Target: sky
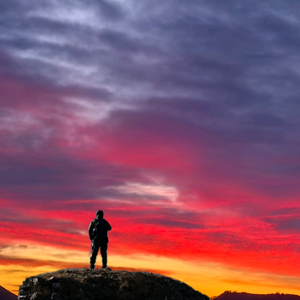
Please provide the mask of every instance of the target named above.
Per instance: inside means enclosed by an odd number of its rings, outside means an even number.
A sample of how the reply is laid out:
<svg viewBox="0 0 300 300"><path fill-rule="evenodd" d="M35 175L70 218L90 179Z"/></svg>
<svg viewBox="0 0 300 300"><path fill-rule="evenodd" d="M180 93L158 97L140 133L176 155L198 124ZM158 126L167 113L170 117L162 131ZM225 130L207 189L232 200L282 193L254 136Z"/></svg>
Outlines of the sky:
<svg viewBox="0 0 300 300"><path fill-rule="evenodd" d="M87 229L97 210L102 209L113 230L109 233L108 264L113 270L145 271L163 274L185 282L208 296L216 296L227 290L254 293L288 293L300 295L299 281L300 241L300 53L300 2L291 0L183 0L142 0L49 0L33 1L12 0L0 2L0 285L15 293L26 277L65 268L89 267L90 244ZM95 267L102 267L99 258Z"/></svg>

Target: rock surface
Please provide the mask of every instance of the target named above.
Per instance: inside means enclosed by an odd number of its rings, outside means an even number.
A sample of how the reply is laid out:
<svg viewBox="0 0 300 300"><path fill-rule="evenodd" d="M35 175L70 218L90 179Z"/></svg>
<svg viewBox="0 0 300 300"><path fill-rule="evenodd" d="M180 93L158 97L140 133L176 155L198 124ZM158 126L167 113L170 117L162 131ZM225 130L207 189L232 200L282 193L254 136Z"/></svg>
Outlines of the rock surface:
<svg viewBox="0 0 300 300"><path fill-rule="evenodd" d="M100 300L104 299L115 300L210 300L207 296L196 291L184 283L162 275L144 272L113 271L109 269L89 270L91 269L66 269L55 272L42 274L37 276L27 278L23 283L19 290L18 300Z"/></svg>

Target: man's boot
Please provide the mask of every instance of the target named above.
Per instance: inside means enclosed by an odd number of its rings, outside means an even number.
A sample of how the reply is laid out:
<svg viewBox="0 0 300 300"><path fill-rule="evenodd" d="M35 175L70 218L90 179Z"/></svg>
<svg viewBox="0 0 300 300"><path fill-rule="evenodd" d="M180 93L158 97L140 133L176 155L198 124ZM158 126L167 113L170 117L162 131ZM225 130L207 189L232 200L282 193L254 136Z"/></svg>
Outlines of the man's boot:
<svg viewBox="0 0 300 300"><path fill-rule="evenodd" d="M104 253L102 255L102 268L107 268L107 255L108 254Z"/></svg>

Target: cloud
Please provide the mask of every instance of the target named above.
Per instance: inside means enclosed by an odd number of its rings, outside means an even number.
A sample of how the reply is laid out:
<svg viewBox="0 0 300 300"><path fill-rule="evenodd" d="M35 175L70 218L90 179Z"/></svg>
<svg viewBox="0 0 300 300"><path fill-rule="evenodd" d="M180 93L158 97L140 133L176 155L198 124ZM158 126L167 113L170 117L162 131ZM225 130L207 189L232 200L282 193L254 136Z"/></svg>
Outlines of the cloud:
<svg viewBox="0 0 300 300"><path fill-rule="evenodd" d="M291 219L283 221L279 223L277 229L279 230L288 231L292 231L299 232L300 230L300 218L298 219Z"/></svg>
<svg viewBox="0 0 300 300"><path fill-rule="evenodd" d="M300 219L299 214L295 213L297 214L284 215L278 216L280 217L267 218L267 221L274 225L277 231L278 230L279 232L294 233L298 233L300 230Z"/></svg>
<svg viewBox="0 0 300 300"><path fill-rule="evenodd" d="M127 185L114 187L114 188L122 193L133 195L137 195L143 197L160 197L165 198L175 203L178 196L178 193L176 189L176 188L158 184L159 185L149 185L137 183L128 183L126 184Z"/></svg>

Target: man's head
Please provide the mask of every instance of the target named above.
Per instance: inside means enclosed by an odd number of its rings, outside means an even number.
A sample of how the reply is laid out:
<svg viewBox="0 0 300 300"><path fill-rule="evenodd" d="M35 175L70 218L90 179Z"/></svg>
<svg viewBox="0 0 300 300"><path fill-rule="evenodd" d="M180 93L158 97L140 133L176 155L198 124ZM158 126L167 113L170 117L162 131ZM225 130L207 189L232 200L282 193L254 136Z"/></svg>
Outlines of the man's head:
<svg viewBox="0 0 300 300"><path fill-rule="evenodd" d="M102 210L98 210L96 214L96 217L102 219L104 216L104 212Z"/></svg>

